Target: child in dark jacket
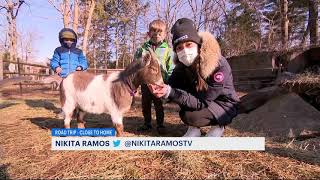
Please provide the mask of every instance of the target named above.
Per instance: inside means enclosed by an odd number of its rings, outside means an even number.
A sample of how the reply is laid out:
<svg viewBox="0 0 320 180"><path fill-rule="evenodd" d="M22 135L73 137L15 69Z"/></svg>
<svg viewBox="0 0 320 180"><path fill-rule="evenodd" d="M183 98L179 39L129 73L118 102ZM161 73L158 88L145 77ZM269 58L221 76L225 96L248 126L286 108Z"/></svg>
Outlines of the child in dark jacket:
<svg viewBox="0 0 320 180"><path fill-rule="evenodd" d="M56 48L50 63L51 69L56 73L62 78L66 78L70 73L77 71L83 71L87 69L88 67L88 63L81 49L76 48L77 38L77 36L75 32L71 29L67 28L63 28L59 33L59 41L61 45L61 46ZM64 118L64 114L62 110L57 116L59 118Z"/></svg>
<svg viewBox="0 0 320 180"><path fill-rule="evenodd" d="M213 126L207 134L207 136L222 137L224 130L224 126L229 124L238 112L238 105L239 99L237 96L233 83L233 79L230 66L226 60L221 54L219 44L211 33L207 32L198 33L193 24L192 20L185 18L181 18L175 23L171 30L173 36L172 43L177 56L175 69L169 79L169 85L148 85L150 90L155 96L167 98L179 105L181 109L179 114L182 121L189 126L188 130L184 136L187 137L197 137L201 136L200 127L209 126Z"/></svg>
<svg viewBox="0 0 320 180"><path fill-rule="evenodd" d="M75 32L71 29L67 28L63 28L59 33L59 40L61 44L61 46L56 48L50 63L51 69L55 71L60 77L65 78L71 73L75 71L82 71L87 69L88 68L88 64L86 59L81 49L76 48L77 38L77 36Z"/></svg>

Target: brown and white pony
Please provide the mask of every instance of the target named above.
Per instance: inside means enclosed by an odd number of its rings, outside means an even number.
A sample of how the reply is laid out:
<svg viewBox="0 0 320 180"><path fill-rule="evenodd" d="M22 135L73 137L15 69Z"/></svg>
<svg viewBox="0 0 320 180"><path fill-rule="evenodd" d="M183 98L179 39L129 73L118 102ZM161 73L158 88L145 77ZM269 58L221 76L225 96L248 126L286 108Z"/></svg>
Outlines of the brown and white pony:
<svg viewBox="0 0 320 180"><path fill-rule="evenodd" d="M95 75L87 72L79 71L73 73L63 80L60 86L60 98L62 109L65 114L64 124L65 128L70 128L70 122L75 111L76 113L78 128L84 128L85 126L84 116L87 112L97 114L106 113L110 114L118 136L123 136L123 114L130 109L134 93L141 84L146 84L151 83L156 84L163 83L159 61L153 51L150 48L141 58L134 61L122 72L116 72L109 75Z"/></svg>

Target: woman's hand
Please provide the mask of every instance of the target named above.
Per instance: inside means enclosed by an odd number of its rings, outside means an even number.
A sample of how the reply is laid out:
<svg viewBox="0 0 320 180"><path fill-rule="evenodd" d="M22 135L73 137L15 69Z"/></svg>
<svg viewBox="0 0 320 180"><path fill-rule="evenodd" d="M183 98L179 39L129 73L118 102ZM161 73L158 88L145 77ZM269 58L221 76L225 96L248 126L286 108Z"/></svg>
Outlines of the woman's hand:
<svg viewBox="0 0 320 180"><path fill-rule="evenodd" d="M147 85L151 93L155 96L159 98L160 98L166 95L167 94L169 89L168 90L168 85L164 84L160 85L153 84L149 84Z"/></svg>

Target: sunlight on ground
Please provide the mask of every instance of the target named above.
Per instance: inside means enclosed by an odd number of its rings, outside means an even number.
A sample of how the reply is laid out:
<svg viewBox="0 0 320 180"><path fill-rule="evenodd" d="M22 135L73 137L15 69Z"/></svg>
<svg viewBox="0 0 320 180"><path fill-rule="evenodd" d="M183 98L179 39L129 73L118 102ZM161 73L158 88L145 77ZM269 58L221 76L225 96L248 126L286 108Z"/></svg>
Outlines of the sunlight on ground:
<svg viewBox="0 0 320 180"><path fill-rule="evenodd" d="M34 92L22 96L10 95L0 98L0 112L1 116L0 137L0 178L96 178L156 178L174 179L233 178L288 178L293 179L320 178L320 157L318 151L304 150L291 141L275 142L267 140L266 152L224 151L99 151L51 151L51 128L58 127L63 127L63 120L56 118L56 114L59 110L58 94L44 95L38 92ZM124 117L125 136L159 136L155 130L145 133L140 133L135 130L143 121L139 97L135 104ZM170 104L166 106L165 126L167 127L167 136L173 136L178 137L183 135L187 127L180 122L177 111L179 110L176 105ZM112 127L109 115L87 115L87 127ZM255 136L254 133L239 132L236 128L227 127L225 136Z"/></svg>

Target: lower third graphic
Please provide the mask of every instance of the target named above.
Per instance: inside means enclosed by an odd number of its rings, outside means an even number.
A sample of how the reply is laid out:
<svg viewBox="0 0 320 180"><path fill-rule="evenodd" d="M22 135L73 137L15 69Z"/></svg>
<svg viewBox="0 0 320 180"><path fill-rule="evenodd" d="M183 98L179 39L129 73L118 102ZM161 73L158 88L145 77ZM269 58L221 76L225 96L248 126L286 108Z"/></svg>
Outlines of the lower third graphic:
<svg viewBox="0 0 320 180"><path fill-rule="evenodd" d="M113 147L119 147L120 146L120 142L122 141L118 140L114 140L113 143Z"/></svg>

